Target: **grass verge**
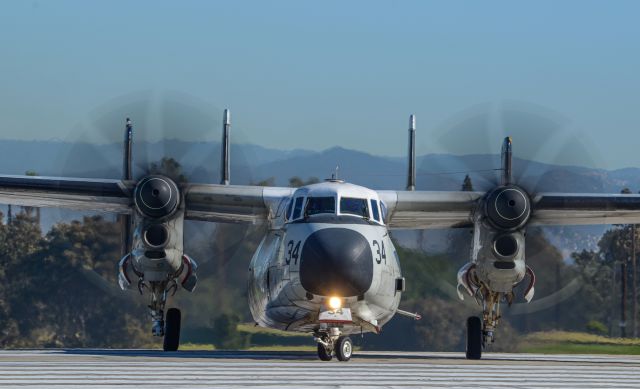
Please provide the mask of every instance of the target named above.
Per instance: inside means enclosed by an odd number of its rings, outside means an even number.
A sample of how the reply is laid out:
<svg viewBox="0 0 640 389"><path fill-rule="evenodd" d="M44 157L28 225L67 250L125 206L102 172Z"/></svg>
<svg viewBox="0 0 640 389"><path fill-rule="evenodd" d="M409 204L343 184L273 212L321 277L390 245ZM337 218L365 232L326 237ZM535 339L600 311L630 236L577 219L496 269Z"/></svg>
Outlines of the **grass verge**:
<svg viewBox="0 0 640 389"><path fill-rule="evenodd" d="M585 333L558 331L550 331L548 332L539 332L526 335L522 340L518 351L522 352L556 354L564 353L569 354L600 354L623 355L640 355L640 338L612 338Z"/></svg>

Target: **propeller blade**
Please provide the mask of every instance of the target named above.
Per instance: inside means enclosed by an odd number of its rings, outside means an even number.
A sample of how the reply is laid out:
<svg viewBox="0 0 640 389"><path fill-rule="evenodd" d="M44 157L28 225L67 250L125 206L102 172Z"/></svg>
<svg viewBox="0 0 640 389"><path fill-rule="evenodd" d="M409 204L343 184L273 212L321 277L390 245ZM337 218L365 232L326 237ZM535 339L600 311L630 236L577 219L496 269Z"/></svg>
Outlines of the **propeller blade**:
<svg viewBox="0 0 640 389"><path fill-rule="evenodd" d="M517 144L512 167L513 183L523 187L531 196L541 191L564 191L568 192L581 191L587 188L576 186L579 180L571 179L574 173L570 173L563 165L582 166L598 166L599 155L594 147L589 147L585 138L572 128L570 120L556 112L533 104L518 102L505 102L500 113L503 127ZM587 191L595 191L595 187Z"/></svg>
<svg viewBox="0 0 640 389"><path fill-rule="evenodd" d="M438 150L442 150L453 155L449 159L441 154L429 155L419 158L417 173L417 190L459 190L466 175L470 177L473 184L473 190L480 191L488 191L499 184L496 173L499 167L499 161L495 156L500 150L495 150L494 133L498 127L495 121L496 116L492 104L487 103L476 106L461 112L452 118L437 126L433 136L423 137L434 143Z"/></svg>
<svg viewBox="0 0 640 389"><path fill-rule="evenodd" d="M446 190L459 189L466 175L470 177L474 190L487 191L507 183L519 185L532 195L540 191L575 191L582 190L590 192L602 191L595 176L587 186L576 187L576 169L563 169L561 165L584 166L599 166L601 161L594 147L573 129L569 120L556 112L530 103L508 101L500 104L483 104L462 112L438 127L434 137L440 149L455 155L448 159L439 154L436 158L423 157L417 174L419 189ZM498 139L503 139L501 150L496 149ZM517 142L517 149L513 154L513 142Z"/></svg>

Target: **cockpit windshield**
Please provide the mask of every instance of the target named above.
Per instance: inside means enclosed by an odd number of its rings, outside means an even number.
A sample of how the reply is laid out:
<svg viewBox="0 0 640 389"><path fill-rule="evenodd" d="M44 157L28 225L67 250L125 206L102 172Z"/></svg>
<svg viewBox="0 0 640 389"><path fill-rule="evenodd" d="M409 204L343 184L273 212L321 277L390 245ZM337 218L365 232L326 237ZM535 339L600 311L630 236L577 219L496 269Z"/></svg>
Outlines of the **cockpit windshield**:
<svg viewBox="0 0 640 389"><path fill-rule="evenodd" d="M336 214L336 202L334 197L308 197L307 202L306 210L305 212L306 216L310 216L318 214Z"/></svg>
<svg viewBox="0 0 640 389"><path fill-rule="evenodd" d="M367 203L366 199L343 197L340 200L340 214L350 214L358 216L365 218L369 218Z"/></svg>

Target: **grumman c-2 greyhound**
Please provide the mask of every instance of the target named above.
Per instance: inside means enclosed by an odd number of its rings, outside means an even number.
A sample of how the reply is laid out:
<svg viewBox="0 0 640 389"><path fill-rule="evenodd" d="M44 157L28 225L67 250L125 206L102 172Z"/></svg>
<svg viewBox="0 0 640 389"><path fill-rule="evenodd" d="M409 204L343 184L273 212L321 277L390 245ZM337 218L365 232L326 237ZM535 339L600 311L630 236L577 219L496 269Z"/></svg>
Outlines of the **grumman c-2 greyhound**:
<svg viewBox="0 0 640 389"><path fill-rule="evenodd" d="M467 319L467 358L479 360L483 348L493 341L502 303L511 304L514 299L514 287L528 278L524 299L529 302L534 296L535 273L525 264L525 229L531 225L640 223L640 196L611 194L528 193L512 180L512 143L510 137L503 140L500 184L487 192L415 191L415 117L410 118L408 186L406 191L373 190L334 179L296 189L272 187L231 185L229 179L229 144L230 115L226 109L223 121L221 184L179 184L162 175L148 175L135 182L132 178L132 124L127 118L122 180L14 176L0 175L0 203L34 207L64 207L79 210L119 213L123 234L123 256L119 263L119 283L121 287L149 293L153 335L164 336L163 350L174 351L179 347L180 311L172 307L164 314L167 298L180 287L193 292L197 282L197 263L183 251L183 223L185 219L227 223L267 223L268 230L251 260L248 273L249 302L254 321L261 326L312 334L316 342L319 359L330 360L334 355L341 361L349 360L353 350L350 333L377 332L397 313L419 319L418 315L398 309L405 282L402 276L400 262L389 233L389 229L474 228L470 262L458 272L458 291L473 296L482 308L482 315Z"/></svg>

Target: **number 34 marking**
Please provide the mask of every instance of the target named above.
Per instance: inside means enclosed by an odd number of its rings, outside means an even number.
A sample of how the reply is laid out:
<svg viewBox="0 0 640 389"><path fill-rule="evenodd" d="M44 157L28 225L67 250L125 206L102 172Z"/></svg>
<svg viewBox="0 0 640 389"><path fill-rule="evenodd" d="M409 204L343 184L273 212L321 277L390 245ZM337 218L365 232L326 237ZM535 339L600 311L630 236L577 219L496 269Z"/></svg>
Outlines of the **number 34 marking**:
<svg viewBox="0 0 640 389"><path fill-rule="evenodd" d="M301 243L301 241L296 242L295 244L293 240L290 240L287 245L287 249L285 257L285 261L288 266L292 260L290 259L294 259L294 265L297 264L299 256L299 251Z"/></svg>
<svg viewBox="0 0 640 389"><path fill-rule="evenodd" d="M378 242L377 240L373 240L372 244L375 250L375 254L374 254L376 262L380 264L384 258L385 265L386 263L386 255L384 241Z"/></svg>

